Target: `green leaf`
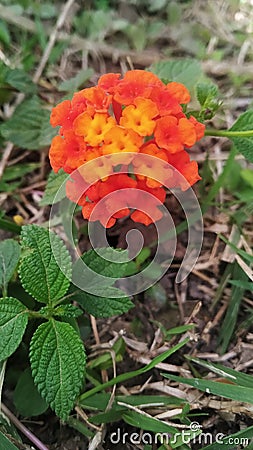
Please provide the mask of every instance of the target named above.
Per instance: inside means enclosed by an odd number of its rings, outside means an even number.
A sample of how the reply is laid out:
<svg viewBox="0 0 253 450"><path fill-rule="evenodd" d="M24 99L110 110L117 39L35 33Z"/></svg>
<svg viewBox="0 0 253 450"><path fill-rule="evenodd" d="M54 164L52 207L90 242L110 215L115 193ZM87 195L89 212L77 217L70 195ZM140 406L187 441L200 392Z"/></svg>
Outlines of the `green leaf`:
<svg viewBox="0 0 253 450"><path fill-rule="evenodd" d="M149 70L155 74L166 83L173 81L179 82L184 84L191 91L195 85L202 75L202 71L200 63L194 59L185 59L173 59L166 61L160 61L151 65L148 70Z"/></svg>
<svg viewBox="0 0 253 450"><path fill-rule="evenodd" d="M75 76L74 77L59 84L58 89L59 91L74 92L90 79L93 75L95 71L91 68L87 68L89 69L82 70Z"/></svg>
<svg viewBox="0 0 253 450"><path fill-rule="evenodd" d="M39 393L37 388L34 383L34 382L30 368L27 368L21 375L15 388L13 399L14 404L18 412L22 415L28 417L36 416L42 414L48 409L48 405Z"/></svg>
<svg viewBox="0 0 253 450"><path fill-rule="evenodd" d="M253 136L251 137L229 137L233 142L235 147L248 161L253 162ZM253 130L253 109L251 109L242 114L228 131L239 131L237 132L244 131Z"/></svg>
<svg viewBox="0 0 253 450"><path fill-rule="evenodd" d="M246 183L246 184L252 188L253 188L253 170L249 169L242 169L240 172L240 174L242 178Z"/></svg>
<svg viewBox="0 0 253 450"><path fill-rule="evenodd" d="M20 246L15 240L11 239L6 239L0 243L0 288L3 288L3 291L6 291L8 282L9 282L14 272L19 260L20 256Z"/></svg>
<svg viewBox="0 0 253 450"><path fill-rule="evenodd" d="M233 285L243 289L246 290L253 291L253 282L244 281L240 280L228 280L229 283Z"/></svg>
<svg viewBox="0 0 253 450"><path fill-rule="evenodd" d="M0 430L0 448L6 450L18 450L18 448L3 434Z"/></svg>
<svg viewBox="0 0 253 450"><path fill-rule="evenodd" d="M117 383L124 382L129 379L131 379L144 373L154 368L158 364L162 362L182 347L190 340L186 339L174 346L168 350L154 358L152 361L145 366L137 370L121 374L105 383L98 385L82 394L79 398L79 402L80 404L88 398L100 391L107 389L108 387L116 385Z"/></svg>
<svg viewBox="0 0 253 450"><path fill-rule="evenodd" d="M75 400L81 388L83 381L85 365L85 354L82 342L72 326L67 323L56 321L52 319L48 322L44 323L38 327L32 338L30 348L30 358L33 377L38 389L42 396L51 407L62 420L66 420L70 412L74 405Z"/></svg>
<svg viewBox="0 0 253 450"><path fill-rule="evenodd" d="M33 83L31 78L30 77L26 72L21 69L12 69L14 70L9 70L5 80L7 83L19 91L24 93L27 94L32 94L36 93L37 89L37 86Z"/></svg>
<svg viewBox="0 0 253 450"><path fill-rule="evenodd" d="M2 20L0 20L0 41L4 43L5 45L9 46L9 45L11 41L10 33L6 22Z"/></svg>
<svg viewBox="0 0 253 450"><path fill-rule="evenodd" d="M148 395L143 395L139 394L133 395L127 395L127 403L133 406L148 405L151 407L154 405L154 407L158 407L158 403L161 407L168 405L177 406L181 406L188 402L187 401L179 398L170 396ZM107 392L96 394L82 402L82 406L84 409L105 411L108 405L109 399L110 401L111 394ZM126 401L126 396L120 395L115 397L114 404L111 406L121 410L125 408L117 404L117 401L123 402Z"/></svg>
<svg viewBox="0 0 253 450"><path fill-rule="evenodd" d="M24 253L22 257L19 270L21 282L24 289L38 301L43 303L47 303L51 305L62 297L67 291L70 283L71 271L72 267L70 255L62 240L55 234L41 227L34 225L26 225L22 227L21 236L21 245Z"/></svg>
<svg viewBox="0 0 253 450"><path fill-rule="evenodd" d="M244 386L240 386L213 381L205 379L193 378L195 379L190 379L176 376L171 374L164 373L160 375L162 375L166 378L168 378L194 387L209 394L213 394L227 398L237 401L249 403L253 404L253 388L249 388Z"/></svg>
<svg viewBox="0 0 253 450"><path fill-rule="evenodd" d="M107 288L111 286L119 279L126 275L130 262L128 262L128 254L127 250L117 250L110 248L99 248L95 250L92 249L82 255L80 259L75 262L73 269L73 276L72 280L74 284L78 286L82 285L85 292L90 292L98 296L111 297L121 295L120 291L107 290ZM125 296L123 292L122 294L123 298Z"/></svg>
<svg viewBox="0 0 253 450"><path fill-rule="evenodd" d="M238 371L222 365L220 364L216 364L205 361L198 358L193 357L189 356L186 356L186 358L195 363L199 364L199 365L208 369L215 373L221 377L226 378L232 382L238 385L251 388L252 386L252 375L245 374Z"/></svg>
<svg viewBox="0 0 253 450"><path fill-rule="evenodd" d="M27 325L28 319L28 311L26 307L18 300L12 297L7 297L0 299L0 360L3 360L9 357L18 347L21 341L25 331Z"/></svg>
<svg viewBox="0 0 253 450"><path fill-rule="evenodd" d="M40 167L42 165L39 163L23 163L21 164L16 164L5 169L2 178L3 181L11 181L22 177L27 174L32 172L36 169Z"/></svg>
<svg viewBox="0 0 253 450"><path fill-rule="evenodd" d="M210 120L216 113L222 103L218 98L219 93L218 88L215 84L208 82L210 83L198 83L196 86L196 95L199 102L201 106L201 110L198 115L198 120Z"/></svg>
<svg viewBox="0 0 253 450"><path fill-rule="evenodd" d="M54 316L69 318L75 318L80 316L83 314L82 310L77 307L77 306L70 304L64 304L54 308L53 313ZM51 317L52 315L52 311L51 307L42 307L38 312L46 317Z"/></svg>
<svg viewBox="0 0 253 450"><path fill-rule="evenodd" d="M218 87L215 85L211 83L198 83L196 86L196 95L199 102L202 107L208 107L210 101L217 97L218 93Z"/></svg>
<svg viewBox="0 0 253 450"><path fill-rule="evenodd" d="M118 289L114 288L114 292L115 291L121 292L122 298L108 298L103 296L99 297L85 292L80 291L76 296L74 294L73 299L75 300L82 306L85 311L94 316L102 318L109 317L122 314L126 312L130 309L134 307L134 305L128 297L124 297L124 292ZM104 290L105 296L109 288L105 288Z"/></svg>
<svg viewBox="0 0 253 450"><path fill-rule="evenodd" d="M10 141L20 147L32 150L40 148L50 144L52 137L57 134L57 129L53 129L49 124L50 112L44 109L42 103L38 97L35 96L30 99L24 100L16 109L12 117L0 126L0 131L5 139Z"/></svg>
<svg viewBox="0 0 253 450"><path fill-rule="evenodd" d="M57 193L61 186L65 183L69 176L69 175L65 173L61 168L58 173L53 172L50 172L47 182L47 183L44 195L40 203L41 206L48 205L52 205L54 202L55 197ZM61 194L57 196L57 201L61 200L66 196L65 191L66 190L62 189Z"/></svg>
<svg viewBox="0 0 253 450"><path fill-rule="evenodd" d="M160 436L165 444L170 445L171 448L176 448L184 443L184 436L177 430L176 426L174 427L160 420L153 417L146 416L146 415L136 411L131 410L126 412L122 415L125 422L130 425L145 430L160 434ZM192 439L200 434L202 430L194 431L187 428L187 439ZM125 402L127 404L127 396Z"/></svg>
<svg viewBox="0 0 253 450"><path fill-rule="evenodd" d="M235 327L237 323L238 316L245 289L237 286L232 286L230 299L226 313L221 325L219 332L218 345L222 345L221 346L220 350L223 355L225 353L228 347L230 340L233 336ZM247 281L248 277L236 261L233 265L232 277L239 280L243 281Z"/></svg>

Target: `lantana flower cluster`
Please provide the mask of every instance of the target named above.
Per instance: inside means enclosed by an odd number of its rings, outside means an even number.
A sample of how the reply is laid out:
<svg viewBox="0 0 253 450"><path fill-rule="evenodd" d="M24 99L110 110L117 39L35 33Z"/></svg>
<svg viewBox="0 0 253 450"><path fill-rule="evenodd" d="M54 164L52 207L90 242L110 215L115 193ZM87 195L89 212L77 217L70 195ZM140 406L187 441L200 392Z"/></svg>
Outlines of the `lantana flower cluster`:
<svg viewBox="0 0 253 450"><path fill-rule="evenodd" d="M166 190L161 180L161 175L156 177L157 171L161 171L161 161L165 162L165 167L174 167L177 171L167 170L166 185L172 187L180 187L183 191L199 180L198 167L196 162L190 160L187 150L203 137L205 127L192 116L187 117L184 111L185 106L190 100L190 95L186 87L180 83L172 82L165 84L153 73L141 70L130 70L121 79L119 74L111 73L101 76L97 86L84 89L74 94L72 99L63 101L53 108L50 121L52 126L60 126L59 135L53 138L49 154L51 166L56 173L61 169L72 176L66 184L66 193L71 200L82 206L83 218L92 220L92 211L101 199L108 198L103 204L107 214L101 214L100 221L106 227L112 227L117 219L130 215L133 220L147 225L163 216L156 204L151 216L136 207L134 211L129 203L128 189L136 190L136 204L141 204L141 192L145 191L159 202L165 203ZM118 173L118 164L114 157L116 154L125 155L123 159L124 174ZM147 176L144 155L154 156ZM91 172L83 169L86 163L94 160ZM113 196L114 205L111 204L108 194L118 192L117 196ZM109 215L111 219L103 219ZM177 177L178 172L183 176ZM117 204L115 213L115 200Z"/></svg>

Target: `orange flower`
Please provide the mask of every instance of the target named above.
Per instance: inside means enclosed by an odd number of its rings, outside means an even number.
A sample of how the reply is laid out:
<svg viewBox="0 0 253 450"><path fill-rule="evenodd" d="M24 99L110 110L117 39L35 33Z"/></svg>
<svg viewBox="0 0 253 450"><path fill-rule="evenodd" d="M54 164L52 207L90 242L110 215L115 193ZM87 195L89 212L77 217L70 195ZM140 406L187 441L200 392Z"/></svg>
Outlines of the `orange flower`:
<svg viewBox="0 0 253 450"><path fill-rule="evenodd" d="M54 127L61 125L64 130L68 130L72 128L73 124L73 122L78 115L83 112L86 107L86 103L80 103L74 108L73 109L72 104L69 100L65 100L52 109L50 120L51 125ZM62 130L61 133L62 135Z"/></svg>
<svg viewBox="0 0 253 450"><path fill-rule="evenodd" d="M162 88L163 84L157 76L150 72L146 72L141 70L133 70L127 72L124 77L116 86L114 90L114 99L119 103L123 105L128 105L132 104L137 97L142 97L147 98L149 97L153 87L157 86Z"/></svg>
<svg viewBox="0 0 253 450"><path fill-rule="evenodd" d="M109 116L107 113L95 113L94 117L91 117L86 111L77 117L74 122L73 127L74 131L78 136L82 136L87 144L94 146L101 144L103 140L105 135L116 123L114 118Z"/></svg>
<svg viewBox="0 0 253 450"><path fill-rule="evenodd" d="M164 116L156 121L156 127L154 133L155 140L159 147L163 147L165 149L170 153L175 153L183 150L184 147L181 138L180 132L178 126L178 121L176 117L172 116Z"/></svg>
<svg viewBox="0 0 253 450"><path fill-rule="evenodd" d="M185 104L189 103L190 99L190 94L188 90L183 84L176 82L171 82L167 84L167 91L181 104Z"/></svg>
<svg viewBox="0 0 253 450"><path fill-rule="evenodd" d="M166 85L155 75L151 72L140 70L130 70L120 80L120 74L111 73L101 76L96 86L76 92L71 100L65 100L52 109L50 121L53 126L60 126L59 135L53 138L49 153L50 162L55 173L61 168L67 173L71 173L71 178L66 185L67 197L82 206L83 217L91 221L98 220L106 227L111 227L117 219L131 215L132 219L147 225L163 216L159 205L165 201L165 190L163 186L180 187L183 191L200 179L196 161L191 161L185 149L191 146L204 135L205 126L197 121L194 116L187 118L183 111L182 105L190 102L190 95L186 87L181 83L171 82ZM117 174L118 169L123 173ZM173 166L177 171L173 171Z"/></svg>
<svg viewBox="0 0 253 450"><path fill-rule="evenodd" d="M111 102L111 95L107 95L105 91L99 87L90 87L92 88L87 88L82 91L82 96L87 102L88 107L90 105L94 110L96 112L106 113L108 110L109 106Z"/></svg>
<svg viewBox="0 0 253 450"><path fill-rule="evenodd" d="M163 215L161 210L158 209L159 205L165 201L166 194L165 190L161 187L152 188L148 187L145 181L140 180L137 185L138 193L138 204L141 208L134 211L131 215L132 220L141 223L148 226L150 224L161 219ZM146 192L150 194L147 202L147 196L143 193Z"/></svg>
<svg viewBox="0 0 253 450"><path fill-rule="evenodd" d="M176 154L172 154L168 155L168 163L170 164L178 170L182 176L178 175L177 172L174 172L173 181L171 187L179 186L182 190L187 190L191 186L201 179L198 173L198 166L196 161L190 161L190 157L186 151L183 151Z"/></svg>
<svg viewBox="0 0 253 450"><path fill-rule="evenodd" d="M116 87L120 81L119 79L121 75L122 74L116 73L118 74L112 73L108 73L110 74L105 74L100 77L98 81L98 86L108 93L113 93Z"/></svg>
<svg viewBox="0 0 253 450"><path fill-rule="evenodd" d="M194 124L191 122L186 118L181 118L178 123L179 135L180 133L181 142L185 145L183 146L191 147L196 142L196 138L197 138Z"/></svg>
<svg viewBox="0 0 253 450"><path fill-rule="evenodd" d="M150 97L150 99L155 103L158 109L160 116L169 115L174 115L178 114L182 112L182 108L181 106L175 98L169 91L169 90L164 87L163 88L156 86L151 90Z"/></svg>
<svg viewBox="0 0 253 450"><path fill-rule="evenodd" d="M113 168L112 163L109 158L104 157L100 157L101 146L100 148L89 150L87 156L87 160L86 158L87 163L79 167L79 171L83 178L86 182L91 184L95 182L99 179L103 181L107 180L108 176L113 172Z"/></svg>
<svg viewBox="0 0 253 450"><path fill-rule="evenodd" d="M86 202L83 209L83 216L93 221L99 220L104 227L109 228L115 224L117 218L121 218L130 214L130 211L128 207L129 195L129 188L133 190L136 186L136 181L127 175L125 174L116 174L111 176L104 182L99 182L87 190L86 195L91 202ZM94 208L102 199L102 204L94 212L94 214L91 218L90 216ZM109 196L114 192L113 199ZM107 194L109 198L106 198Z"/></svg>
<svg viewBox="0 0 253 450"><path fill-rule="evenodd" d="M126 107L123 111L122 116L120 120L120 125L128 129L132 129L137 133L142 136L149 136L153 133L155 126L155 120L151 120L158 115L158 110L154 102L148 99L139 97L134 100L134 105L130 105Z"/></svg>
<svg viewBox="0 0 253 450"><path fill-rule="evenodd" d="M84 141L70 131L65 133L65 137L55 136L52 140L51 146L49 151L49 155L50 163L54 171L58 172L61 167L66 173L70 173L85 162L86 156L86 145Z"/></svg>
<svg viewBox="0 0 253 450"><path fill-rule="evenodd" d="M145 180L147 186L151 188L158 187L166 183L167 178L172 176L172 172L166 163L168 159L166 151L162 149L158 148L154 141L150 141L143 145L139 154L133 159L132 163L134 168L134 172L138 180ZM152 177L155 173L155 179ZM144 155L148 155L146 159ZM164 165L162 161L166 161ZM155 158L150 158L152 156Z"/></svg>
<svg viewBox="0 0 253 450"><path fill-rule="evenodd" d="M105 155L120 153L124 153L128 152L137 153L139 149L142 144L142 140L140 136L134 131L130 129L128 130L120 126L116 125L107 132L104 137L104 144L102 148L102 153ZM124 159L124 164L131 162L131 157L130 160Z"/></svg>
<svg viewBox="0 0 253 450"><path fill-rule="evenodd" d="M90 186L86 183L85 183L82 177L79 173L78 171L74 171L71 175L71 178L68 179L66 183L66 194L69 199L75 203L79 204L80 205L85 205L87 201L87 197L86 193L89 187Z"/></svg>
<svg viewBox="0 0 253 450"><path fill-rule="evenodd" d="M189 120L194 126L196 134L196 140L200 140L204 135L205 131L205 125L197 121L197 120L194 116L190 116Z"/></svg>
<svg viewBox="0 0 253 450"><path fill-rule="evenodd" d="M171 153L176 153L183 150L185 146L186 147L191 147L195 143L197 139L197 135L196 130L197 125L185 117L179 119L173 116L164 116L156 121L156 126L154 134L157 144L162 147L166 149Z"/></svg>

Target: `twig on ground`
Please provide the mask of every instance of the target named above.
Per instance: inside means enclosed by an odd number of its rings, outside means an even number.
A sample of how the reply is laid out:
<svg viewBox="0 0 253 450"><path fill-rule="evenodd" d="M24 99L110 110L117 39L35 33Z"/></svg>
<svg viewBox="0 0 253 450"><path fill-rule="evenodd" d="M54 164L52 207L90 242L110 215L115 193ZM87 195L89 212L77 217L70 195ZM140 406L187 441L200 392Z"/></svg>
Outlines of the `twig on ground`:
<svg viewBox="0 0 253 450"><path fill-rule="evenodd" d="M73 4L74 4L75 0L68 0L63 9L57 20L55 28L51 31L49 40L44 52L44 53L33 77L33 82L36 83L38 82L40 78L47 63L49 57L57 39L57 36L60 29L63 25L65 21L69 11Z"/></svg>
<svg viewBox="0 0 253 450"><path fill-rule="evenodd" d="M2 158L0 162L0 179L1 179L6 165L11 154L12 150L14 146L11 142L8 142L4 151L3 152Z"/></svg>

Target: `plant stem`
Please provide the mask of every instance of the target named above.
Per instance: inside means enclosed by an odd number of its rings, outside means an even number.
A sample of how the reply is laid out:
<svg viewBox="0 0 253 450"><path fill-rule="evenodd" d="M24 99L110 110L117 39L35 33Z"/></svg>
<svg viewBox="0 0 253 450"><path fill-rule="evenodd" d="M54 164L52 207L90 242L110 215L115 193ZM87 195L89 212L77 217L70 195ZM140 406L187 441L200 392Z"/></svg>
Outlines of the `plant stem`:
<svg viewBox="0 0 253 450"><path fill-rule="evenodd" d="M2 403L1 408L3 412L8 418L34 445L40 450L49 450L47 446L44 445L33 433L21 423L13 413L3 404Z"/></svg>
<svg viewBox="0 0 253 450"><path fill-rule="evenodd" d="M253 137L253 130L237 131L224 130L220 130L206 129L205 132L205 136L224 137L230 138L237 137Z"/></svg>

